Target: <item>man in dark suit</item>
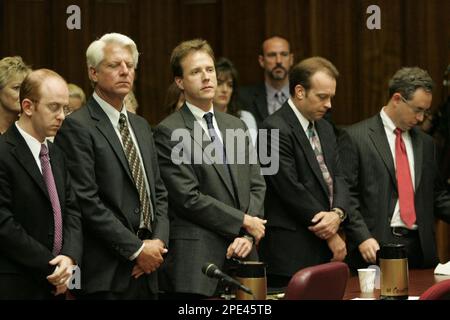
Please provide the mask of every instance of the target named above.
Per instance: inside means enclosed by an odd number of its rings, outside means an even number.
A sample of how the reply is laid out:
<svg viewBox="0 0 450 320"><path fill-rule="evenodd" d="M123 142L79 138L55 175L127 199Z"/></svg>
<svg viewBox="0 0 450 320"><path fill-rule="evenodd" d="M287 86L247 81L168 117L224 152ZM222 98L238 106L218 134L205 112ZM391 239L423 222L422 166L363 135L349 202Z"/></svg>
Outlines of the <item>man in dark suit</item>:
<svg viewBox="0 0 450 320"><path fill-rule="evenodd" d="M48 299L66 292L67 283L71 276L73 267L81 262L82 246L82 236L81 217L70 182L62 151L45 139L49 136L54 136L64 120L63 108L68 105L69 97L67 84L63 78L51 70L41 69L30 73L22 83L20 91L21 113L20 119L8 129L0 139L0 299Z"/></svg>
<svg viewBox="0 0 450 320"><path fill-rule="evenodd" d="M256 259L255 245L264 235L263 205L265 186L255 154L253 162L249 161L254 150L244 124L240 119L225 113L214 111L212 103L217 85L213 51L206 41L197 39L179 44L172 52L171 65L177 86L183 91L186 101L182 108L161 122L155 129L155 139L158 151L161 174L169 192L170 238L170 250L163 267L163 271L167 281L165 290L176 298L196 298L214 295L218 282L207 277L201 271L203 265L208 262L223 268L225 259L235 257L239 259L249 258ZM233 147L229 146L235 132L238 136L238 141ZM239 162L238 156L244 156L244 160Z"/></svg>
<svg viewBox="0 0 450 320"><path fill-rule="evenodd" d="M74 177L73 182L83 216L85 226L82 286L80 297L96 299L156 299L158 290L156 270L162 262L168 240L167 193L160 176L151 128L145 119L127 112L122 102L132 88L138 59L138 54L135 42L124 35L114 33L105 35L90 45L86 52L89 76L94 86L94 93L85 106L72 114L66 120L54 142L64 150L69 161L69 169Z"/></svg>
<svg viewBox="0 0 450 320"><path fill-rule="evenodd" d="M335 94L338 72L331 62L319 57L313 57L302 61L293 68L289 76L291 98L280 109L264 121L262 128L267 130L268 140L259 142L266 143L272 159L279 159L279 170L274 174L265 176L268 190L265 203L266 216L268 221L266 236L261 243L260 252L262 259L268 264L268 285L272 287L284 287L295 272L302 268L334 260L342 261L346 254L345 244L337 232L341 223L345 220L348 192L341 173L336 140L332 126L322 118L331 106L331 99ZM259 139L263 138L262 131Z"/></svg>
<svg viewBox="0 0 450 320"><path fill-rule="evenodd" d="M263 42L258 60L260 65L264 70L264 83L246 87L240 88L240 100L243 108L247 110L253 114L259 128L267 116L279 109L290 96L289 89L289 81L288 74L293 64L294 60L293 54L290 51L290 43L285 39L279 36L275 36L267 39Z"/></svg>
<svg viewBox="0 0 450 320"><path fill-rule="evenodd" d="M380 113L371 118L346 128L340 140L340 152L346 179L350 189L351 203L349 211L350 218L346 230L349 252L348 262L354 269L376 262L376 253L380 247L380 243L398 243L406 245L409 267L434 267L437 261L434 226L435 215L450 222L450 198L439 178L435 158L435 147L431 138L415 126L423 120L431 105L432 97L432 80L425 70L416 67L399 69L389 83L389 103L381 109Z"/></svg>

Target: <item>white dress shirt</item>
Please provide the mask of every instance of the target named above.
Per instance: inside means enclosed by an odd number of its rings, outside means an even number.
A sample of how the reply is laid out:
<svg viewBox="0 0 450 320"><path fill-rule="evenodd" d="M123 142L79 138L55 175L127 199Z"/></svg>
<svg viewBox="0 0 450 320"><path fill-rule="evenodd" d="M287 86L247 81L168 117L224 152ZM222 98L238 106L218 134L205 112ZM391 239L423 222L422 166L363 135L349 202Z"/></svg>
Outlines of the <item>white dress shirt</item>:
<svg viewBox="0 0 450 320"><path fill-rule="evenodd" d="M39 156L41 149L41 144L45 144L48 149L47 139L42 143L32 136L25 131L19 126L18 121L16 121L15 124L17 129L24 139L30 150L41 173L42 175L42 171L41 162Z"/></svg>

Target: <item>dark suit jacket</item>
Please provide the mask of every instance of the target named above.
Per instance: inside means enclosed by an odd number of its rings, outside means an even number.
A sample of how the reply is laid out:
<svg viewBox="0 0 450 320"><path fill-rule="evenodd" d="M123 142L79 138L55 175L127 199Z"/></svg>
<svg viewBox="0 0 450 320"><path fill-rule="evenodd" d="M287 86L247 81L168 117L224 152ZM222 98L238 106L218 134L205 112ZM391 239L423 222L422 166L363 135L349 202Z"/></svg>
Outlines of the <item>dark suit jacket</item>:
<svg viewBox="0 0 450 320"><path fill-rule="evenodd" d="M266 88L264 82L256 85L239 88L239 99L240 103L244 109L252 113L257 123L258 128L260 128L263 121L267 118L268 114L268 109L266 93Z"/></svg>
<svg viewBox="0 0 450 320"><path fill-rule="evenodd" d="M345 129L340 139L340 153L346 179L349 185L351 205L349 211L350 221L346 228L350 264L354 266L357 260L361 260L357 245L372 236L380 243L385 242L390 231L390 223L398 196L395 168L393 159L380 115L378 115ZM415 168L415 205L420 241L423 251L425 267L434 267L437 262L437 258L435 242L434 214L450 223L450 197L445 191L437 172L437 168L435 160L435 148L431 137L423 133L417 128L412 128L410 132L413 147Z"/></svg>
<svg viewBox="0 0 450 320"><path fill-rule="evenodd" d="M63 149L67 156L70 170L73 177L73 183L82 212L85 226L84 234L85 240L82 276L82 289L85 294L101 291L109 291L120 292L128 288L132 269L135 262L128 259L141 247L142 242L136 235L140 217L140 200L121 143L108 117L92 96L86 106L67 117L54 142ZM153 225L153 238L161 239L164 243L168 244L167 192L160 177L155 146L149 124L141 117L128 113L129 120L137 139L149 184L155 219ZM157 291L156 275L153 273L148 276L151 290Z"/></svg>
<svg viewBox="0 0 450 320"><path fill-rule="evenodd" d="M208 262L213 263L222 268L225 258L227 248L235 238L242 232L241 228L243 221L244 213L259 217L263 217L263 203L265 191L265 184L258 164L229 164L234 184L227 179L225 165L221 164L194 163L194 154L189 154L188 159L192 164L174 164L171 157L179 144L178 139L171 141L171 136L176 129L185 129L185 144L201 152L211 143L194 135L195 118L185 104L181 110L171 115L160 123L155 129L155 136L162 176L169 192L170 236L170 247L164 267L164 272L172 288L166 288L167 291L212 295L216 289L217 281L206 277L201 271L202 266ZM215 118L226 142L225 129L247 129L242 120L227 114L215 111ZM243 152L246 156L251 152L255 152L247 135Z"/></svg>
<svg viewBox="0 0 450 320"><path fill-rule="evenodd" d="M28 146L16 127L12 125L5 134L0 137L0 282L0 298L8 296L17 296L25 298L43 298L50 294L50 287L46 277L54 271L54 267L47 263L54 258L52 253L54 234L54 223L52 207L43 177ZM60 254L73 258L77 263L81 263L82 245L81 215L75 199L62 151L49 142L48 144L52 170L55 180L61 207L63 223L63 246ZM8 276L19 282L9 281Z"/></svg>
<svg viewBox="0 0 450 320"><path fill-rule="evenodd" d="M267 221L266 237L261 241L260 254L268 266L268 273L285 276L291 276L301 268L327 262L331 259L332 255L325 240L320 239L307 229L314 215L321 211L327 211L331 210L328 196L329 192L309 140L291 107L286 103L279 110L265 120L262 127L269 130L279 129L279 143L271 143L271 130L269 134L267 146L273 158L279 156L279 171L274 175L266 175L267 191L265 206ZM326 121L322 119L315 122L316 129L321 143L325 161L334 181L333 207L337 207L346 211L348 194L344 179L341 174L336 139L331 125Z"/></svg>

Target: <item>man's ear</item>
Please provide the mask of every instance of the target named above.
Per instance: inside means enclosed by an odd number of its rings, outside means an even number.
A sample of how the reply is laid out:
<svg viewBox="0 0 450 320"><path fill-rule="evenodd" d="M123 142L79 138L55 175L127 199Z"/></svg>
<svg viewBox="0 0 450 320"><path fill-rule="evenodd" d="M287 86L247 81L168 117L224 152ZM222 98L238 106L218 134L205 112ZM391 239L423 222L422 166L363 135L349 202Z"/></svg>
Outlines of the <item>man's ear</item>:
<svg viewBox="0 0 450 320"><path fill-rule="evenodd" d="M94 67L90 66L92 67L89 67L88 71L89 73L89 77L91 81L96 83L98 82L97 71Z"/></svg>
<svg viewBox="0 0 450 320"><path fill-rule="evenodd" d="M26 98L21 102L21 113L28 115L26 116L31 116L34 110L35 106L35 105L30 99Z"/></svg>
<svg viewBox="0 0 450 320"><path fill-rule="evenodd" d="M394 93L391 98L396 104L401 103L402 101L402 97L400 93Z"/></svg>
<svg viewBox="0 0 450 320"><path fill-rule="evenodd" d="M295 98L302 100L306 95L306 91L304 87L302 85L298 84L295 87Z"/></svg>
<svg viewBox="0 0 450 320"><path fill-rule="evenodd" d="M183 91L184 90L183 79L182 77L175 77L174 80L179 89Z"/></svg>
<svg viewBox="0 0 450 320"><path fill-rule="evenodd" d="M264 59L263 55L259 55L258 58L259 65L264 69Z"/></svg>
<svg viewBox="0 0 450 320"><path fill-rule="evenodd" d="M291 53L289 55L289 66L292 67L294 63L294 55L295 54Z"/></svg>

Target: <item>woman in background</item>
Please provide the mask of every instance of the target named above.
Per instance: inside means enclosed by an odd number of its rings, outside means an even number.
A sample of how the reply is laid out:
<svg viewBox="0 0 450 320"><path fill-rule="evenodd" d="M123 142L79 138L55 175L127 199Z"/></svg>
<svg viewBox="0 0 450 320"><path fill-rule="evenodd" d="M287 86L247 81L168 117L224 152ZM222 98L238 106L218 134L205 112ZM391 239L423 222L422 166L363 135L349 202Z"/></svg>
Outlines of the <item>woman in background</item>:
<svg viewBox="0 0 450 320"><path fill-rule="evenodd" d="M84 91L78 86L72 83L68 83L69 95L69 107L64 110L66 116L79 109L86 104L86 97Z"/></svg>
<svg viewBox="0 0 450 320"><path fill-rule="evenodd" d="M31 70L23 61L21 57L16 56L14 57L6 57L0 60L0 134L3 134L16 120L21 110L19 98L20 87L24 79Z"/></svg>
<svg viewBox="0 0 450 320"><path fill-rule="evenodd" d="M237 85L238 73L231 61L222 57L217 60L215 64L217 80L217 88L213 102L215 110L228 113L237 117L244 121L248 128L253 145L256 146L257 134L257 127L255 118L250 112L240 109L237 100Z"/></svg>

